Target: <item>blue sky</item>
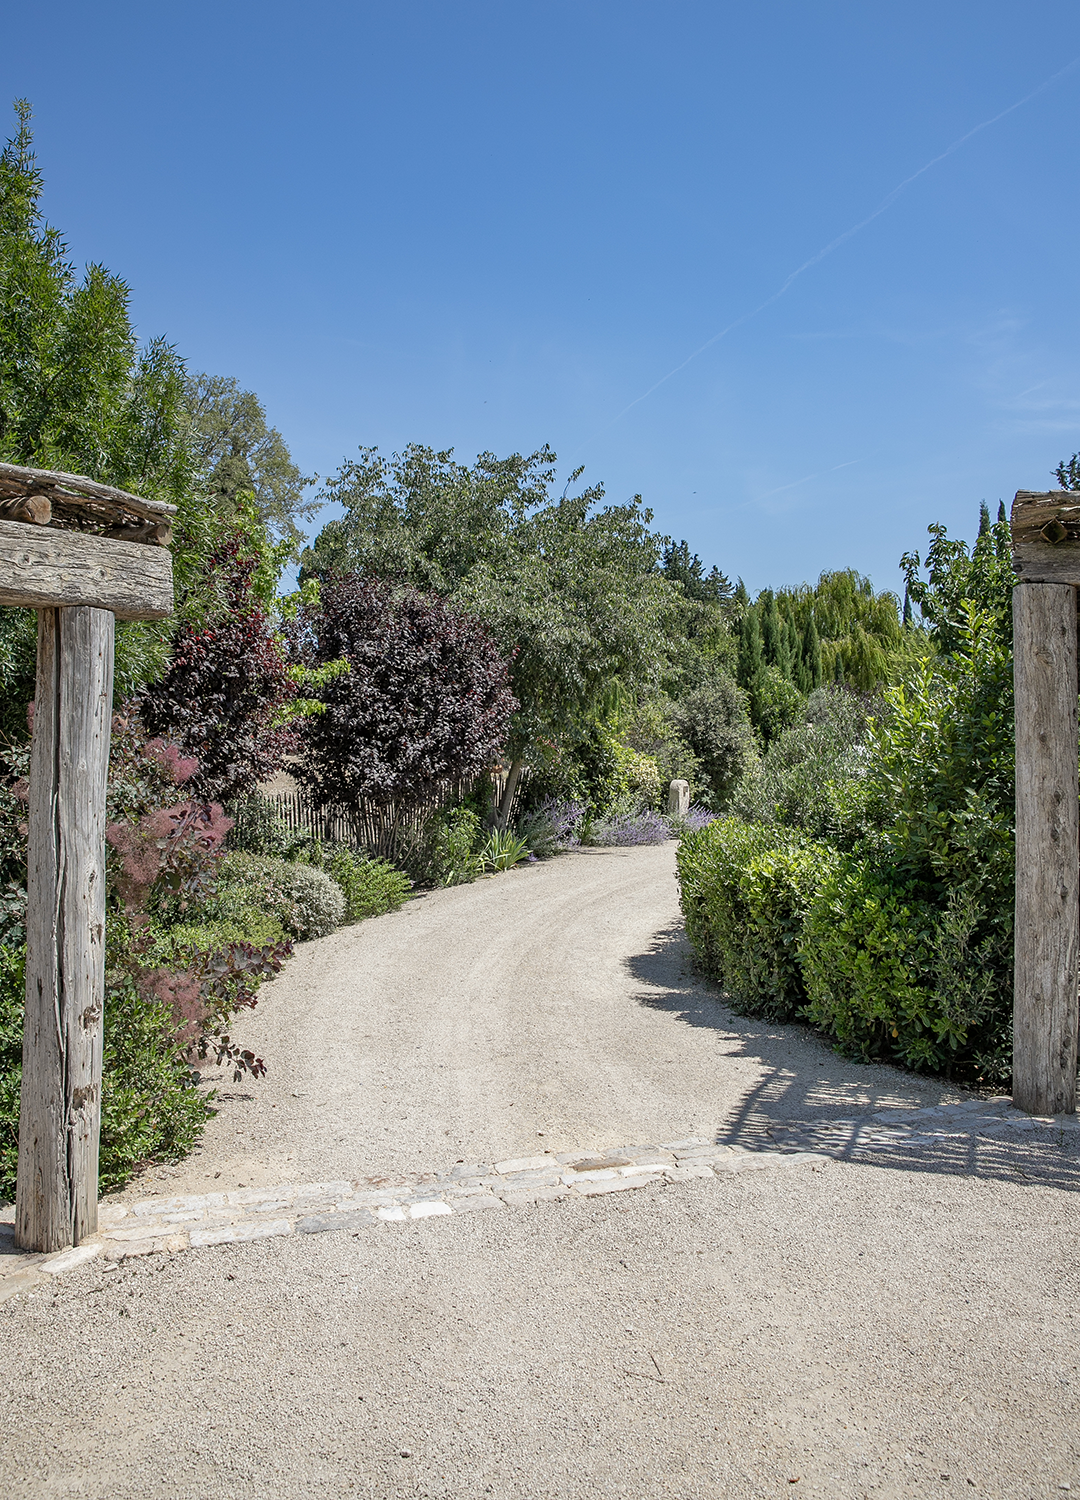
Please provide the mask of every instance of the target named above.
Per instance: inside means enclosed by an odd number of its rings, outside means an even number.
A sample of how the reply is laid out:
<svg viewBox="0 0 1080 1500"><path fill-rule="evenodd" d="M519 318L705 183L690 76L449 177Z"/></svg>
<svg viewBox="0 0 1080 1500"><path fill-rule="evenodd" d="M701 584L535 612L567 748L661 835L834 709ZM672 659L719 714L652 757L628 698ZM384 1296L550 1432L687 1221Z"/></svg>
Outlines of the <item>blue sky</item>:
<svg viewBox="0 0 1080 1500"><path fill-rule="evenodd" d="M195 369L236 376L260 395L302 467L326 476L360 444L453 447L461 458L553 445L565 472L582 463L615 500L640 491L659 525L755 589L815 578L822 569L850 565L895 588L898 558L937 520L970 537L980 502L1048 486L1054 463L1080 447L1080 61L1080 7L1063 3L698 3L694 0L428 0L362 3L53 4L7 11L0 71L4 98L31 98L48 211L79 261L100 260L129 280L140 335L167 334ZM918 176L875 218L773 296L795 270L875 211L896 187L974 128L1027 99Z"/></svg>

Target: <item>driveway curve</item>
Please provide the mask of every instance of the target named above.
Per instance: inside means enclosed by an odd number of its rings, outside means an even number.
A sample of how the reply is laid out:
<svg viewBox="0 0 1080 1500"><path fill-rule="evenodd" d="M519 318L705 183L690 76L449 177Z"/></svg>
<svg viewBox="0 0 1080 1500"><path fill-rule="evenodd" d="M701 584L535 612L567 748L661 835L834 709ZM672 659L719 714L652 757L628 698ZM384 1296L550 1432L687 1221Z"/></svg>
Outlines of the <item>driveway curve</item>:
<svg viewBox="0 0 1080 1500"><path fill-rule="evenodd" d="M467 885L421 894L399 911L300 946L294 959L237 1023L233 1036L267 1060L269 1075L262 1083L234 1085L227 1073L206 1075L218 1089L218 1111L197 1154L179 1166L158 1168L131 1185L126 1197L437 1170L457 1160L496 1160L544 1151L589 1150L696 1135L764 1146L767 1129L778 1120L840 1117L872 1106L933 1104L956 1094L889 1068L846 1063L809 1032L736 1018L714 988L695 976L679 913L674 844L630 849L583 849Z"/></svg>

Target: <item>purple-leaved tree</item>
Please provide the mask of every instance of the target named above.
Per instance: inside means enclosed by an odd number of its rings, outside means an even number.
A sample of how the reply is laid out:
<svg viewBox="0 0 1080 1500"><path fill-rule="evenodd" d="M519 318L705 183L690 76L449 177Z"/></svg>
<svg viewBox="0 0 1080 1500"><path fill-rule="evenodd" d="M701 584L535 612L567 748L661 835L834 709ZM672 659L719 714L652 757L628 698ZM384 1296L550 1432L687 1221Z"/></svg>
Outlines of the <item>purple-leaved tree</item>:
<svg viewBox="0 0 1080 1500"><path fill-rule="evenodd" d="M317 803L415 802L441 778L474 778L505 745L509 719L516 705L509 686L509 666L480 622L456 606L413 590L351 575L323 582L318 603L301 610L297 623L297 652L313 668L344 659L350 668L315 690L323 710L301 723L302 760L295 773Z"/></svg>

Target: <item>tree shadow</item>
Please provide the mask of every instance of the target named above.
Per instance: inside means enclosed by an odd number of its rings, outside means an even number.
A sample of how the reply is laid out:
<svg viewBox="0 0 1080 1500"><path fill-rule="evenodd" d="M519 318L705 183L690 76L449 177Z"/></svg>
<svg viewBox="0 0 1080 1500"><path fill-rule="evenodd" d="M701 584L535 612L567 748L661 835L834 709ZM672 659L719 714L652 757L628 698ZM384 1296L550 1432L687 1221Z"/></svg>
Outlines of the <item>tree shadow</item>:
<svg viewBox="0 0 1080 1500"><path fill-rule="evenodd" d="M932 1172L1080 1191L1080 1126L1072 1122L1040 1125L1010 1111L1000 1122L965 1121L966 1109L980 1117L996 1108L946 1081L906 1072L892 1065L851 1061L838 1054L828 1040L801 1023L774 1023L738 1014L726 1000L722 988L696 971L693 952L681 921L658 932L647 949L626 962L640 988L634 997L640 1005L672 1015L687 1026L709 1029L723 1039L727 1056L752 1059L763 1071L761 1078L732 1102L714 1139L753 1150L813 1150L841 1160L912 1172ZM903 1127L877 1113L882 1110L910 1111L940 1105L962 1107L947 1119L933 1115L905 1123L916 1139L905 1138Z"/></svg>

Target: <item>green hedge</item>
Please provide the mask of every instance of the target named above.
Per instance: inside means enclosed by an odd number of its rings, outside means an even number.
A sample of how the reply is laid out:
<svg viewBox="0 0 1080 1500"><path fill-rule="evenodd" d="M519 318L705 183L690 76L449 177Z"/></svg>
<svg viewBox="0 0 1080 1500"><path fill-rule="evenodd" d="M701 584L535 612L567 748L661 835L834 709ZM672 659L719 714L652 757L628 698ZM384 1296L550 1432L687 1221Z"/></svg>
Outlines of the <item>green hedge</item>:
<svg viewBox="0 0 1080 1500"><path fill-rule="evenodd" d="M366 857L339 843L326 844L312 843L297 858L321 870L335 882L342 892L345 903L344 921L352 922L398 909L409 897L413 885L407 874L384 859Z"/></svg>
<svg viewBox="0 0 1080 1500"><path fill-rule="evenodd" d="M800 945L802 967L808 994L805 1018L837 1039L844 1051L861 1058L892 1061L914 1069L948 1074L983 1082L1005 1082L1009 1070L1011 993L1000 983L1003 966L1008 960L1008 938L989 920L982 902L963 890L951 893L944 904L931 904L892 882L899 873L849 856L831 870L808 913Z"/></svg>
<svg viewBox="0 0 1080 1500"><path fill-rule="evenodd" d="M772 1020L804 1019L834 1038L848 1055L984 1082L1002 1082L1008 1077L1010 996L1000 982L1009 959L1008 936L991 921L983 899L958 888L936 903L927 901L896 867L836 851L781 828L726 818L684 838L677 857L686 930L705 970L723 985L740 1011Z"/></svg>
<svg viewBox="0 0 1080 1500"><path fill-rule="evenodd" d="M345 898L339 886L324 872L310 865L291 862L276 858L232 851L222 861L218 881L218 898L208 903L207 914L228 919L230 901L240 900L244 905L261 905L279 921L289 936L300 941L328 935L341 923L345 915Z"/></svg>
<svg viewBox="0 0 1080 1500"><path fill-rule="evenodd" d="M932 964L935 914L930 906L889 887L869 863L851 859L832 872L808 915L800 945L808 992L807 1019L835 1037L846 1051L865 1059L893 1057L914 1066L931 1064L933 1022L923 977Z"/></svg>
<svg viewBox="0 0 1080 1500"><path fill-rule="evenodd" d="M807 1001L799 946L806 915L821 883L839 860L835 851L780 828L723 818L682 839L677 858L683 908L688 934L707 972L724 985L741 1011L773 1020L792 1019Z"/></svg>

